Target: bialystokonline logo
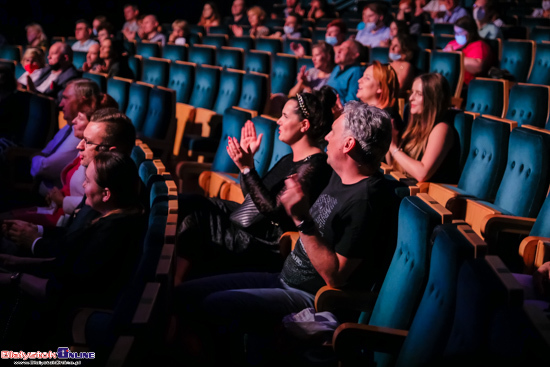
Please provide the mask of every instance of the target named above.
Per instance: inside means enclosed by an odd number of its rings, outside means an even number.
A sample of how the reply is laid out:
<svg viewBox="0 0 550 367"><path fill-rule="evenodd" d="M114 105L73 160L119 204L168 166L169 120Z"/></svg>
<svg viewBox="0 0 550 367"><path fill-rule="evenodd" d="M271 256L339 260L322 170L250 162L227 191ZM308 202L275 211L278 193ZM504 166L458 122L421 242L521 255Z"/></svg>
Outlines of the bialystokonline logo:
<svg viewBox="0 0 550 367"><path fill-rule="evenodd" d="M51 351L45 352L35 351L37 352L26 352L20 351L18 352L1 350L1 358L4 359L27 360L40 359L59 359L63 360L72 359L95 359L95 352L73 352L67 347L59 347L56 352Z"/></svg>

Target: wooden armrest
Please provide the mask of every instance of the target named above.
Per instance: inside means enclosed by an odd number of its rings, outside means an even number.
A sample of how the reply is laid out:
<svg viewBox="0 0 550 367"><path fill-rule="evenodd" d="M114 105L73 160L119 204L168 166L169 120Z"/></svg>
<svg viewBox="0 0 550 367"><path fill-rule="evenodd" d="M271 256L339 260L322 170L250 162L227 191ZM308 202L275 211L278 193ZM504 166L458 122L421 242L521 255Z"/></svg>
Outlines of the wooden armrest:
<svg viewBox="0 0 550 367"><path fill-rule="evenodd" d="M221 116L215 113L217 112L203 108L196 108L196 111L194 123L197 124L196 128L200 128L200 135L203 137L209 137L211 134L211 127L217 122L215 118L219 118L221 121Z"/></svg>
<svg viewBox="0 0 550 367"><path fill-rule="evenodd" d="M148 282L145 287L135 313L132 320L132 324L137 325L143 325L147 323L151 320L151 316L160 290L160 283L152 282Z"/></svg>
<svg viewBox="0 0 550 367"><path fill-rule="evenodd" d="M479 201L463 196L457 196L449 200L447 207L453 214L453 219L461 219L471 226L474 231L481 237L485 239L482 229L485 223L484 219L489 215L500 215L501 213L497 210L490 207Z"/></svg>
<svg viewBox="0 0 550 367"><path fill-rule="evenodd" d="M360 291L354 290L344 290L333 288L329 286L323 286L317 293L315 299L315 308L317 312L329 311L332 312L338 309L342 309L364 311L372 310L376 301L379 292Z"/></svg>
<svg viewBox="0 0 550 367"><path fill-rule="evenodd" d="M242 203L244 200L244 196L240 185L234 182L226 182L222 184L219 197L224 200L235 201L233 202Z"/></svg>
<svg viewBox="0 0 550 367"><path fill-rule="evenodd" d="M490 245L495 244L499 233L503 232L508 233L513 233L525 235L529 234L535 222L536 218L530 218L513 216L496 213L496 214L487 215L483 220L480 228L486 241Z"/></svg>
<svg viewBox="0 0 550 367"><path fill-rule="evenodd" d="M453 198L459 195L457 192L448 187L444 186L440 184L434 183L423 182L416 185L420 187L420 192L426 193L436 200L439 203L444 206L446 206L448 201Z"/></svg>
<svg viewBox="0 0 550 367"><path fill-rule="evenodd" d="M156 272L156 277L159 282L163 283L171 279L173 275L171 275L173 268L175 252L175 244L164 244L157 267Z"/></svg>
<svg viewBox="0 0 550 367"><path fill-rule="evenodd" d="M174 145L173 154L176 157L180 155L181 142L187 126L187 123L194 121L196 112L195 107L190 105L178 102L176 105L176 114L177 124L176 133L174 141Z"/></svg>
<svg viewBox="0 0 550 367"><path fill-rule="evenodd" d="M529 236L524 238L520 244L518 251L523 260L525 267L524 273L528 274L532 274L533 271L541 265L535 265L537 259L539 243L540 243L543 248L545 242L550 243L550 238L545 238L534 236ZM544 252L544 249L540 251Z"/></svg>
<svg viewBox="0 0 550 367"><path fill-rule="evenodd" d="M205 175L206 177L206 172L203 172L199 178L199 184L205 191L206 196L211 197L221 197L221 192L222 188L225 183L234 183L234 180L231 178L239 178L237 173L211 172L209 170L208 179L207 183L203 178L203 182L201 184L201 176Z"/></svg>
<svg viewBox="0 0 550 367"><path fill-rule="evenodd" d="M175 169L175 173L178 178L178 185L179 192L200 192L200 188L198 185L198 177L203 171L210 170L213 164L209 163L205 163L190 161L182 161L177 164Z"/></svg>
<svg viewBox="0 0 550 367"><path fill-rule="evenodd" d="M280 254L285 258L294 249L295 245L298 240L300 236L299 232L291 231L282 234L279 240Z"/></svg>
<svg viewBox="0 0 550 367"><path fill-rule="evenodd" d="M344 323L337 328L333 336L333 346L340 360L344 360L348 356L357 355L357 350L366 348L370 350L393 354L397 356L409 331L382 327L351 323Z"/></svg>
<svg viewBox="0 0 550 367"><path fill-rule="evenodd" d="M380 167L384 175L385 174L390 174L388 173L392 172L392 166L391 166L387 164L382 162Z"/></svg>
<svg viewBox="0 0 550 367"><path fill-rule="evenodd" d="M94 313L98 312L102 313L113 314L112 310L103 309L87 308L80 308L76 314L73 318L72 327L72 334L73 342L77 345L86 345L86 327L88 320Z"/></svg>
<svg viewBox="0 0 550 367"><path fill-rule="evenodd" d="M537 268L541 266L546 262L550 261L550 239L546 238L539 238L539 240L537 244L536 257L534 262L534 266Z"/></svg>
<svg viewBox="0 0 550 367"><path fill-rule="evenodd" d="M129 366L130 364L128 362L131 357L131 352L135 342L135 336L128 336L124 335L117 338L117 340L109 356L109 358L105 365L108 367L112 367Z"/></svg>

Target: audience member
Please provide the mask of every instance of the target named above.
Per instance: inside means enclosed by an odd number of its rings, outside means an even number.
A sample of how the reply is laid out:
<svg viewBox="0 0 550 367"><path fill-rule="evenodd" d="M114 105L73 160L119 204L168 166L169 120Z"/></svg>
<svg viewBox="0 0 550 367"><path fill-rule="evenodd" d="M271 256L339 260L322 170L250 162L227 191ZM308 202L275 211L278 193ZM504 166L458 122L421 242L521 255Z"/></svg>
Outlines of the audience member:
<svg viewBox="0 0 550 367"><path fill-rule="evenodd" d="M366 5L363 10L362 17L366 27L358 32L355 40L368 47L378 47L382 45L390 39L390 28L385 25L385 16L387 12L386 6L380 2L373 2Z"/></svg>
<svg viewBox="0 0 550 367"><path fill-rule="evenodd" d="M47 37L44 32L42 28L39 24L35 23L31 23L25 27L26 33L27 43L27 47L41 47L48 48L48 42Z"/></svg>
<svg viewBox="0 0 550 367"><path fill-rule="evenodd" d="M432 14L432 17L435 23L455 23L461 18L466 16L469 17L469 14L466 9L460 6L460 0L442 0L446 8L446 12L440 13Z"/></svg>
<svg viewBox="0 0 550 367"><path fill-rule="evenodd" d="M466 86L477 76L481 76L485 74L493 63L493 56L490 47L480 38L475 21L468 16L459 19L455 24L454 28L455 36L455 40L450 41L444 49L446 51L462 51L464 58L464 82Z"/></svg>
<svg viewBox="0 0 550 367"><path fill-rule="evenodd" d="M247 13L250 26L249 35L253 37L260 37L269 35L269 28L263 25L266 17L266 13L260 6L255 6L250 8ZM238 25L233 25L231 29L234 35L240 37L244 35L243 28Z"/></svg>
<svg viewBox="0 0 550 367"><path fill-rule="evenodd" d="M21 86L26 87L27 85L27 78L29 78L34 82L39 78L44 70L46 61L44 52L41 48L37 47L28 47L25 51L21 60L21 64L26 71L19 77L17 81Z"/></svg>
<svg viewBox="0 0 550 367"><path fill-rule="evenodd" d="M302 24L302 18L299 14L291 13L286 17L283 32L278 31L272 34L270 37L277 38L281 37L283 40L288 39L298 38L302 38L301 28Z"/></svg>
<svg viewBox="0 0 550 367"><path fill-rule="evenodd" d="M426 4L426 0L415 0L413 3L413 0L401 0L399 3L399 11L396 17L397 20L404 21L409 25L409 34L419 35L422 33L430 33L430 29L429 24L431 20L429 14L422 9Z"/></svg>
<svg viewBox="0 0 550 367"><path fill-rule="evenodd" d="M283 10L283 12L282 17L287 18L290 14L294 13L303 16L305 15L305 11L301 6L300 0L286 0L286 6Z"/></svg>
<svg viewBox="0 0 550 367"><path fill-rule="evenodd" d="M139 35L141 39L151 42L160 42L163 47L166 42L166 36L159 31L159 23L155 15L149 14L144 17L141 29L143 31L143 35Z"/></svg>
<svg viewBox="0 0 550 367"><path fill-rule="evenodd" d="M318 90L322 87L327 84L329 78L334 68L334 62L335 56L333 47L325 42L320 42L312 46L312 59L313 67L306 70L306 65L302 66L297 75L297 84L290 90L288 95L292 97L299 93L306 92L310 92L313 90Z"/></svg>
<svg viewBox="0 0 550 367"><path fill-rule="evenodd" d="M172 23L172 31L169 37L168 42L173 43L177 45L186 45L190 32L189 25L187 21L178 19Z"/></svg>
<svg viewBox="0 0 550 367"><path fill-rule="evenodd" d="M390 38L385 41L381 41L380 46L383 47L388 47L391 45L391 41L399 34L405 34L409 35L410 33L409 27L405 21L395 20L393 20L390 24L389 28L390 30Z"/></svg>
<svg viewBox="0 0 550 367"><path fill-rule="evenodd" d="M401 139L398 130L394 130L389 152L391 158L388 164L392 164L393 168L420 182L424 181L457 184L459 176L459 166L460 146L458 134L452 123L446 120L451 100L450 87L445 77L437 73L423 74L414 80L410 100L410 117Z"/></svg>
<svg viewBox="0 0 550 367"><path fill-rule="evenodd" d="M245 0L234 0L232 4L231 11L231 16L226 17L224 20L224 24L230 26L236 25L239 26L248 26L249 24L247 15L247 9L246 5Z"/></svg>
<svg viewBox="0 0 550 367"><path fill-rule="evenodd" d="M200 20L199 19L198 25L204 27L207 33L208 33L210 26L220 26L220 16L217 7L214 2L210 1L205 3L203 9Z"/></svg>
<svg viewBox="0 0 550 367"><path fill-rule="evenodd" d="M182 221L178 235L179 278L184 275L189 267L202 266L216 264L216 272L223 270L249 269L279 271L283 260L279 251L279 238L285 231L296 230L278 199L284 187L284 181L289 175L297 174L302 183L308 190L311 200L315 200L327 183L331 173L330 167L326 163L326 156L322 150L324 137L328 131L333 116L330 106L324 105L313 94L299 94L288 101L278 122L280 134L279 139L291 147L292 153L284 157L266 174L261 178L255 169L254 156L260 146L263 134L258 135L252 122L247 122L242 130L240 143L236 138L229 138L227 152L241 172L241 185L246 197L243 204L210 198L180 196L180 217ZM329 89L325 93L332 93Z"/></svg>
<svg viewBox="0 0 550 367"><path fill-rule="evenodd" d="M86 62L83 63L82 68L83 72L93 71L100 72L102 65L102 61L99 56L100 50L100 45L98 43L91 45L88 51L86 57Z"/></svg>
<svg viewBox="0 0 550 367"><path fill-rule="evenodd" d="M97 41L91 38L92 36L92 30L89 24L86 20L81 19L76 22L75 34L76 42L72 46L72 50L75 51L87 52L89 48L92 44L97 44Z"/></svg>
<svg viewBox="0 0 550 367"><path fill-rule="evenodd" d="M550 18L550 0L542 0L541 3L541 8L535 8L531 16L537 18Z"/></svg>
<svg viewBox="0 0 550 367"><path fill-rule="evenodd" d="M124 12L125 23L123 24L122 33L126 39L130 40L134 40L138 31L140 27L138 23L139 10L137 5L132 4L128 4L124 6L123 12Z"/></svg>
<svg viewBox="0 0 550 367"><path fill-rule="evenodd" d="M124 50L123 45L120 41L108 38L102 41L99 56L102 61L102 65L100 68L100 72L108 74L109 78L116 76L121 78L134 79L135 77L134 72L129 68L127 57L123 55Z"/></svg>
<svg viewBox="0 0 550 367"><path fill-rule="evenodd" d="M400 90L401 90L403 96L411 88L413 80L417 73L416 67L412 63L413 58L418 51L418 46L414 38L407 34L399 34L392 39L389 52L390 64L396 72L398 77Z"/></svg>
<svg viewBox="0 0 550 367"><path fill-rule="evenodd" d="M363 73L363 68L359 62L361 56L364 51L363 47L359 42L352 40L347 40L339 46L335 48L335 66L327 82L328 85L334 88L337 92L342 105L352 100L356 100L357 90L358 86L357 82L361 77Z"/></svg>
<svg viewBox="0 0 550 367"><path fill-rule="evenodd" d="M337 18L337 13L333 10L331 5L325 0L312 0L310 3L310 7L307 14L307 18L317 20L323 18Z"/></svg>
<svg viewBox="0 0 550 367"><path fill-rule="evenodd" d="M337 19L332 21L327 25L327 29L325 35L325 42L334 47L341 45L344 41L346 36L347 30L347 26L341 19ZM297 43L292 43L291 48L294 53L298 58L302 58L305 54L305 50L301 44Z"/></svg>
<svg viewBox="0 0 550 367"><path fill-rule="evenodd" d="M498 12L496 8L496 4L491 0L477 0L474 5L473 16L478 28L478 32L481 38L488 39L504 38L500 28L495 22L496 22L502 25L502 21L498 17Z"/></svg>
<svg viewBox="0 0 550 367"><path fill-rule="evenodd" d="M98 32L97 39L98 43L101 43L104 39L108 38L112 38L111 39L115 37L114 32L114 28L111 23L107 22L103 22L98 28Z"/></svg>
<svg viewBox="0 0 550 367"><path fill-rule="evenodd" d="M93 37L97 38L99 34L99 28L102 24L107 22L107 20L106 16L102 15L99 15L95 17L92 22L92 37Z"/></svg>
<svg viewBox="0 0 550 367"><path fill-rule="evenodd" d="M73 52L71 48L68 44L60 42L55 42L50 48L48 55L48 65L37 80L34 82L31 80L27 79L27 89L31 91L36 91L54 98L57 104L61 103L62 94L64 89L71 80L79 77L80 74L73 64Z"/></svg>
<svg viewBox="0 0 550 367"><path fill-rule="evenodd" d="M388 148L391 138L391 125L389 116L382 110L355 101L345 105L344 113L332 124L332 130L325 138L328 142L327 161L334 170L328 185L310 208L307 196L308 189L292 176L285 181L285 190L280 200L300 232L300 237L294 249L287 258L280 273L246 273L228 274L184 282L176 288L175 297L181 332L189 335L198 326L202 332L212 332L208 340L213 349L205 351L206 356L222 356L228 365L227 356L242 353L243 333L271 330L286 315L313 306L316 292L324 285L339 288L376 290L380 288L395 248L395 227L397 216L397 199L379 169L381 160ZM228 351L229 344L238 346ZM216 366L221 361L213 361Z"/></svg>

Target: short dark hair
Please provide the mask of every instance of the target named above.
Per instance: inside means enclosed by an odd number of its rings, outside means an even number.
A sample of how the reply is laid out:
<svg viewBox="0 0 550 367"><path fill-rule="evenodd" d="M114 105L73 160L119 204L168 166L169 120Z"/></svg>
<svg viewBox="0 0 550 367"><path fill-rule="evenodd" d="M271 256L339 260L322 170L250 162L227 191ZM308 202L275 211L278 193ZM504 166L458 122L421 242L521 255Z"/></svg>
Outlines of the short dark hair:
<svg viewBox="0 0 550 367"><path fill-rule="evenodd" d="M90 122L106 124L105 136L102 144L106 146L116 147L117 150L129 155L135 145L136 133L135 128L130 119L126 115L115 108L104 108L96 111L90 118Z"/></svg>
<svg viewBox="0 0 550 367"><path fill-rule="evenodd" d="M80 19L75 22L76 25L81 24L85 24L87 28L91 28L91 26L89 22L87 20L83 19Z"/></svg>
<svg viewBox="0 0 550 367"><path fill-rule="evenodd" d="M133 206L137 206L139 202L139 191L140 185L138 171L137 167L129 155L114 151L99 152L94 158L96 176L96 180L97 185L103 188L108 188L111 193L111 197L114 203L119 206L119 209L125 209Z"/></svg>

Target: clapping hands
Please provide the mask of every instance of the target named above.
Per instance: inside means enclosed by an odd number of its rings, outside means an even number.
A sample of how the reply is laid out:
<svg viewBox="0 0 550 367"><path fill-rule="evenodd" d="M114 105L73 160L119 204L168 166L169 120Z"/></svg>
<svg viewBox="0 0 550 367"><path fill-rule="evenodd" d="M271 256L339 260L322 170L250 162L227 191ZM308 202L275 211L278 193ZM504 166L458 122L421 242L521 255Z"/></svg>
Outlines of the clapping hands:
<svg viewBox="0 0 550 367"><path fill-rule="evenodd" d="M227 151L230 157L241 171L245 168L254 168L254 155L259 149L263 135L264 134L257 135L254 124L249 119L245 124L241 130L241 138L240 145L236 138L229 137L228 142Z"/></svg>

